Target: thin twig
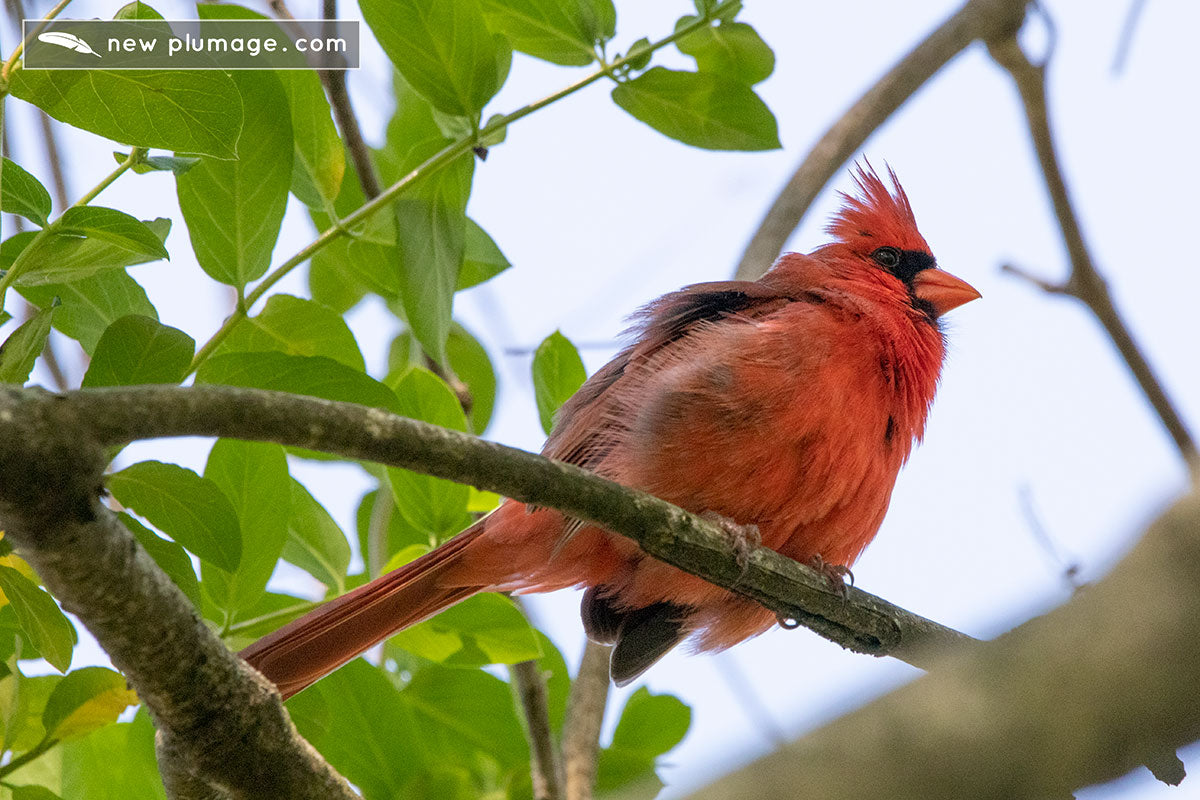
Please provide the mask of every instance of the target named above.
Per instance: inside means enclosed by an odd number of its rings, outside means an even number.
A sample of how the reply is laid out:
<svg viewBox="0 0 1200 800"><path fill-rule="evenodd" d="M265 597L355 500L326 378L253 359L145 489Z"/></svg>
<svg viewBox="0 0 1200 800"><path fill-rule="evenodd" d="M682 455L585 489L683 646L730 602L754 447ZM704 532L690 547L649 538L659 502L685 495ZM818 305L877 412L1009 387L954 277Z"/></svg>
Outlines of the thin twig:
<svg viewBox="0 0 1200 800"><path fill-rule="evenodd" d="M970 0L891 69L839 118L812 148L780 193L745 249L736 271L736 278L750 280L761 276L774 261L818 194L836 172L883 122L948 62L974 41L991 39L1018 30L1023 19L1026 0Z"/></svg>
<svg viewBox="0 0 1200 800"><path fill-rule="evenodd" d="M354 163L357 175L365 196L370 199L379 195L382 190L381 184L356 115L353 110L347 87L347 73L342 70L319 70L319 75L329 97L338 129L341 133ZM334 20L337 15L337 0L323 0L322 15L325 20Z"/></svg>
<svg viewBox="0 0 1200 800"><path fill-rule="evenodd" d="M1194 476L1200 476L1200 458L1195 441L1179 413L1117 309L1103 277L1098 271L1087 246L1058 160L1049 120L1045 81L1046 65L1031 63L1014 36L989 42L989 51L996 62L1010 74L1021 98L1030 134L1070 260L1070 275L1060 287L1034 280L1036 285L1053 292L1067 294L1083 302L1098 318L1136 379ZM1009 266L1008 272L1020 275L1026 274Z"/></svg>
<svg viewBox="0 0 1200 800"><path fill-rule="evenodd" d="M735 652L727 651L719 654L712 660L723 680L734 696L741 710L757 731L761 734L776 748L786 742L787 738L758 694L753 683L747 679L739 664Z"/></svg>
<svg viewBox="0 0 1200 800"><path fill-rule="evenodd" d="M1034 538L1051 560L1062 568L1062 576L1067 588L1074 592L1079 590L1083 584L1079 579L1080 565L1076 560L1065 557L1043 524L1034 505L1032 490L1028 484L1022 484L1017 492L1021 511Z"/></svg>
<svg viewBox="0 0 1200 800"><path fill-rule="evenodd" d="M562 800L562 768L554 735L550 725L549 706L546 677L537 662L532 660L517 663L510 667L510 673L516 693L524 713L531 754L531 777L534 800Z"/></svg>
<svg viewBox="0 0 1200 800"><path fill-rule="evenodd" d="M599 739L610 688L609 663L610 646L589 641L585 645L579 671L571 688L564 728L564 751L566 782L566 800L591 800L595 783L599 746Z"/></svg>
<svg viewBox="0 0 1200 800"><path fill-rule="evenodd" d="M1145 0L1132 0L1129 7L1114 54L1111 70L1113 76L1119 75L1125 67L1137 27L1146 5Z"/></svg>
<svg viewBox="0 0 1200 800"><path fill-rule="evenodd" d="M335 121L353 161L360 185L367 200L375 198L382 192L382 187L370 153L370 148L366 143L348 93L346 71L325 69L316 71L329 99ZM268 5L279 18L286 22L293 22L294 18L284 0L269 0ZM322 0L322 18L327 21L335 20L337 16L337 0Z"/></svg>

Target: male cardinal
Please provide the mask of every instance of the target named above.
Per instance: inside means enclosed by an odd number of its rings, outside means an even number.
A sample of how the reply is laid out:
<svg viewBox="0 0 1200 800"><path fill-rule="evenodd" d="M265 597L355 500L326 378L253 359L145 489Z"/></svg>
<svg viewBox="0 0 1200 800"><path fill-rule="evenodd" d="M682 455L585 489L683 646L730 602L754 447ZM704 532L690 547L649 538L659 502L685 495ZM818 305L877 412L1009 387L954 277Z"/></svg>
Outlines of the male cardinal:
<svg viewBox="0 0 1200 800"><path fill-rule="evenodd" d="M869 165L854 174L859 196L848 196L827 229L833 241L808 255L784 254L760 280L698 283L653 301L636 315L636 338L563 405L543 453L724 522L729 530L758 531L762 544L796 560L819 564L831 577L844 573L878 532L900 467L923 432L944 357L941 315L980 296L970 285L938 268L893 171L890 190ZM289 697L387 637L484 590L530 592L586 586L581 612L588 636L613 645L609 670L618 686L631 682L683 639L694 636L698 650L720 650L769 629L777 617L756 603L645 555L634 541L548 510L509 500L490 515L424 556L311 612L250 646L240 654Z"/></svg>

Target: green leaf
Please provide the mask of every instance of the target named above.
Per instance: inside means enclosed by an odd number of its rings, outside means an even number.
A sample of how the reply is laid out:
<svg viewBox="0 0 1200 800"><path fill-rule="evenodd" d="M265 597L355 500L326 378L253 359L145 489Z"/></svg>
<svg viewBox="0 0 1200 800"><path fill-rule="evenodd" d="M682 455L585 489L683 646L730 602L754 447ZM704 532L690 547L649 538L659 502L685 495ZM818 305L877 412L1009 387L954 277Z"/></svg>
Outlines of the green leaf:
<svg viewBox="0 0 1200 800"><path fill-rule="evenodd" d="M203 363L197 374L197 383L207 383L275 390L339 401L351 402L396 411L399 407L394 391L365 374L326 357L316 356L297 356L271 352L231 353L214 356Z"/></svg>
<svg viewBox="0 0 1200 800"><path fill-rule="evenodd" d="M163 20L162 15L146 3L136 0L121 7L114 16L114 20Z"/></svg>
<svg viewBox="0 0 1200 800"><path fill-rule="evenodd" d="M0 346L0 384L4 383L22 385L28 380L37 359L44 349L50 332L55 307L53 303L32 316L18 327Z"/></svg>
<svg viewBox="0 0 1200 800"><path fill-rule="evenodd" d="M288 523L287 537L282 552L283 559L304 570L338 595L345 590L345 580L351 557L350 547L345 535L330 515L303 485L293 479L291 483L291 511Z"/></svg>
<svg viewBox="0 0 1200 800"><path fill-rule="evenodd" d="M8 158L3 158L2 174L0 174L0 187L3 191L0 195L0 210L9 213L18 214L43 227L48 224L48 217L52 209L52 203L49 193L35 177Z"/></svg>
<svg viewBox="0 0 1200 800"><path fill-rule="evenodd" d="M712 73L751 86L760 82L770 76L774 69L775 61L774 53L750 24L726 21L718 25L700 28L676 42L676 46L681 52L694 58L700 72ZM694 21L697 17L685 16L676 25L677 29Z"/></svg>
<svg viewBox="0 0 1200 800"><path fill-rule="evenodd" d="M345 170L345 149L331 116L330 105L316 72L303 70L290 70L277 72L288 99L295 147L295 169L304 172L322 200L331 204L339 194Z"/></svg>
<svg viewBox="0 0 1200 800"><path fill-rule="evenodd" d="M451 372L460 381L465 384L470 396L470 407L467 413L471 433L482 434L490 423L494 408L496 385L496 376L486 351L470 332L458 323L453 323L447 342L447 356ZM422 366L425 362L420 348L409 330L403 330L393 341L389 351L388 374L398 379L413 366Z"/></svg>
<svg viewBox="0 0 1200 800"><path fill-rule="evenodd" d="M465 519L469 489L464 485L407 470L388 468L387 473L399 513L413 526L438 538L457 531ZM412 368L395 385L399 414L459 431L466 431L466 418L456 396L440 378L421 368Z"/></svg>
<svg viewBox="0 0 1200 800"><path fill-rule="evenodd" d="M353 335L343 318L333 310L319 303L283 294L270 296L264 309L257 316L241 320L232 330L217 352L261 352L272 351L304 356L325 356L358 371L365 371L363 358Z"/></svg>
<svg viewBox="0 0 1200 800"><path fill-rule="evenodd" d="M477 0L457 0L451 3L428 3L421 0L362 0L360 6L363 16L389 58L413 87L441 111L463 117L475 117L500 87L504 76L500 74L500 53L508 48L506 39L491 35Z"/></svg>
<svg viewBox="0 0 1200 800"><path fill-rule="evenodd" d="M340 238L318 251L309 262L308 275L308 287L312 299L327 306L340 314L346 313L362 300L368 289L367 284L358 278L347 261L349 246L357 243L347 238ZM370 258L356 263L364 266L371 263ZM387 264L386 252L380 263Z"/></svg>
<svg viewBox="0 0 1200 800"><path fill-rule="evenodd" d="M396 297L399 291L395 234L395 221L388 212L374 214L367 222L351 228L351 236L339 237L313 255L310 276L314 299L336 309L352 307L367 289L389 299ZM334 203L334 211L339 218L344 218L362 206L366 200L352 162L347 162L340 193ZM335 222L326 213L308 208L317 230L327 231ZM322 282L316 279L317 275L326 276Z"/></svg>
<svg viewBox="0 0 1200 800"><path fill-rule="evenodd" d="M437 537L410 524L396 509L395 501L390 491L383 494L374 489L363 496L356 510L356 533L361 552L371 554L370 532L373 524L387 528L382 541L378 546L383 563L394 563L398 566L427 551L437 544ZM405 560L397 561L398 554L415 544L423 549L413 552ZM385 504L385 509L376 505L381 502ZM378 568L381 564L372 566Z"/></svg>
<svg viewBox="0 0 1200 800"><path fill-rule="evenodd" d="M288 701L288 710L299 731L330 763L333 767L361 790L365 798L390 798L399 794L405 782L421 769L421 761L428 760L423 743L429 734L417 726L407 705L383 672L360 659L356 659Z"/></svg>
<svg viewBox="0 0 1200 800"><path fill-rule="evenodd" d="M780 147L776 120L767 106L747 85L709 73L682 72L656 67L634 79L620 84L611 93L615 103L633 116L667 136L693 146L716 150L766 150Z"/></svg>
<svg viewBox="0 0 1200 800"><path fill-rule="evenodd" d="M381 179L386 183L394 183L453 141L439 127L435 108L408 83L400 73L393 72L394 112L387 125L384 147L374 152Z"/></svg>
<svg viewBox="0 0 1200 800"><path fill-rule="evenodd" d="M391 636L390 643L416 655L450 666L475 667L491 664L511 664L539 658L542 654L536 632L510 599L498 594L481 594L468 599L419 624Z"/></svg>
<svg viewBox="0 0 1200 800"><path fill-rule="evenodd" d="M246 112L237 161L221 161L209 158L177 179L177 195L196 256L204 271L216 280L240 288L263 275L268 268L283 217L292 174L293 142L290 117L279 112L287 106L287 97L278 78L269 72L232 72Z"/></svg>
<svg viewBox="0 0 1200 800"><path fill-rule="evenodd" d="M94 206L76 206L66 210L56 223L56 230L60 233L73 234L108 243L136 254L157 259L170 257L162 240L155 231L145 223L125 213L114 209Z"/></svg>
<svg viewBox="0 0 1200 800"><path fill-rule="evenodd" d="M43 238L27 257L27 265L15 282L16 287L24 287L73 282L104 271L159 260L162 256L146 254L145 248L132 249L102 239L90 237L82 238L72 235L51 234ZM34 238L35 232L22 232L11 237L0 245L0 269L9 268ZM160 218L142 223L153 232L161 247L170 230L170 220Z"/></svg>
<svg viewBox="0 0 1200 800"><path fill-rule="evenodd" d="M586 371L576 348L561 332L555 331L542 342L535 352L532 364L533 381L539 416L544 431L549 434L553 427L555 415L562 404L580 388L586 379Z"/></svg>
<svg viewBox="0 0 1200 800"><path fill-rule="evenodd" d="M115 722L124 709L139 702L138 695L128 688L124 676L105 667L85 667L67 674L54 688L45 707L42 719L47 735L52 739L65 740L85 735Z"/></svg>
<svg viewBox="0 0 1200 800"><path fill-rule="evenodd" d="M120 723L108 726L88 736L62 744L62 786L71 788L70 798L86 798L90 800L127 800L132 797L141 800L165 800L163 784L157 768L154 745L155 730L144 708L135 717L132 723Z"/></svg>
<svg viewBox="0 0 1200 800"><path fill-rule="evenodd" d="M643 37L632 43L625 56L629 59L628 64L631 69L640 71L644 69L648 66L653 55L653 51L650 46L651 44L648 38Z"/></svg>
<svg viewBox="0 0 1200 800"><path fill-rule="evenodd" d="M482 752L492 757L504 768L528 767L528 747L514 705L509 684L481 670L456 669L433 665L418 672L401 696L410 707L429 751L440 755L443 761L464 761L474 752Z"/></svg>
<svg viewBox="0 0 1200 800"><path fill-rule="evenodd" d="M178 465L144 460L108 477L108 487L121 504L133 510L204 561L230 571L237 569L242 554L242 534L234 507L214 482Z"/></svg>
<svg viewBox="0 0 1200 800"><path fill-rule="evenodd" d="M77 340L89 356L94 352L104 331L116 320L129 315L137 315L157 319L157 313L141 286L123 270L111 269L67 283L17 287L18 291L28 301L41 308L46 308L57 298L62 302L53 315L52 326L65 335Z"/></svg>
<svg viewBox="0 0 1200 800"><path fill-rule="evenodd" d="M206 154L218 158L235 158L238 154L237 145L242 127L242 101L236 86L228 74L220 71L157 70L153 71L112 71L89 69L85 70L19 70L13 73L11 84L13 95L37 106L59 121L129 145Z"/></svg>
<svg viewBox="0 0 1200 800"><path fill-rule="evenodd" d="M468 504L468 512L474 514L480 514L487 513L496 509L501 504L502 498L499 494L492 492L479 490L474 487L469 487L470 493Z"/></svg>
<svg viewBox="0 0 1200 800"><path fill-rule="evenodd" d="M467 416L471 431L479 435L486 430L491 421L495 402L496 378L491 362L485 350L475 337L456 322L451 329L447 342L447 357L454 374L466 385L471 397L471 405Z"/></svg>
<svg viewBox="0 0 1200 800"><path fill-rule="evenodd" d="M577 2L564 3L559 0L482 0L482 8L491 29L508 37L514 49L553 63L566 66L585 66L593 62L596 57L593 47L593 36L584 14L584 4Z"/></svg>
<svg viewBox="0 0 1200 800"><path fill-rule="evenodd" d="M241 558L235 571L228 573L206 568L203 573L205 591L222 609L237 611L251 607L262 595L279 559L286 539L290 514L291 483L284 449L276 444L218 438L210 453L204 475L218 487L233 506L243 533Z"/></svg>
<svg viewBox="0 0 1200 800"><path fill-rule="evenodd" d="M59 675L29 677L22 675L17 667L17 657L14 653L7 662L11 673L2 681L3 698L0 702L4 717L3 745L5 749L17 752L30 750L45 738L45 730L42 724L42 714L53 688L63 679ZM21 653L22 657L31 657L30 653Z"/></svg>
<svg viewBox="0 0 1200 800"><path fill-rule="evenodd" d="M70 665L76 638L74 628L50 595L12 567L0 565L0 589L15 612L20 628L45 660L61 672L66 672Z"/></svg>
<svg viewBox="0 0 1200 800"><path fill-rule="evenodd" d="M425 181L410 195L401 197L395 204L400 262L400 299L410 326L427 353L438 363L445 364L445 341L451 325L453 299L464 254L466 223L465 209L470 190L474 164L468 157L459 159Z"/></svg>
<svg viewBox="0 0 1200 800"><path fill-rule="evenodd" d="M485 282L506 270L511 266L492 238L473 220L467 217L465 233L463 262L457 278L456 291L460 291Z"/></svg>
<svg viewBox="0 0 1200 800"><path fill-rule="evenodd" d="M197 157L157 156L145 156L130 168L137 174L145 174L151 172L168 171L178 175L183 174L201 162L201 158ZM129 158L128 154L117 151L112 154L118 164L124 163Z"/></svg>
<svg viewBox="0 0 1200 800"><path fill-rule="evenodd" d="M131 315L119 319L106 329L95 349L92 360L82 381L82 387L114 386L148 384L178 384L187 374L188 368L195 351L195 342L189 335L175 328L163 325L150 317Z"/></svg>
<svg viewBox="0 0 1200 800"><path fill-rule="evenodd" d="M691 709L676 697L669 695L653 695L644 686L632 694L623 708L611 745L602 752L599 761L596 787L599 792L610 791L652 773L656 758L674 748L686 735L691 723Z"/></svg>
<svg viewBox="0 0 1200 800"><path fill-rule="evenodd" d="M198 580L190 558L182 546L175 542L160 537L127 513L122 512L117 515L121 521L158 565L184 593L196 608L202 608L203 601Z"/></svg>
<svg viewBox="0 0 1200 800"><path fill-rule="evenodd" d="M616 12L612 0L579 0L584 17L586 27L591 39L599 43L608 41L615 35L616 19Z"/></svg>
<svg viewBox="0 0 1200 800"><path fill-rule="evenodd" d="M654 756L662 755L678 745L687 733L691 722L691 709L673 695L655 695L643 686L633 693L626 702L612 740L612 747Z"/></svg>

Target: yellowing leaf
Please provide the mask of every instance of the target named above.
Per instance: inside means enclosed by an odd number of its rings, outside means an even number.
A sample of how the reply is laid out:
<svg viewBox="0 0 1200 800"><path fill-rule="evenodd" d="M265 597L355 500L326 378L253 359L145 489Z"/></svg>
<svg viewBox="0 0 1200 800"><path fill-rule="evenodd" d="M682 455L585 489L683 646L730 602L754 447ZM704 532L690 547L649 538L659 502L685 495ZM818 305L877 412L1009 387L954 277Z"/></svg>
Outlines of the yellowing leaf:
<svg viewBox="0 0 1200 800"><path fill-rule="evenodd" d="M128 688L124 677L112 670L101 667L87 667L70 673L62 679L51 694L43 714L43 724L49 737L60 740L79 737L115 722L124 709L139 702L137 694Z"/></svg>

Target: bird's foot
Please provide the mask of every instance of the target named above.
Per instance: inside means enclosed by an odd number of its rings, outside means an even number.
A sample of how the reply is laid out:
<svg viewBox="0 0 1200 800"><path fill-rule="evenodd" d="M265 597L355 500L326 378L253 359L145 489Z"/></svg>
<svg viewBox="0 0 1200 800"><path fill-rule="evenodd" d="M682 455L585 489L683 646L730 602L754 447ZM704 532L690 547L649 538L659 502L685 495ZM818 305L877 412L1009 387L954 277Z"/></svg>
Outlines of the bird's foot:
<svg viewBox="0 0 1200 800"><path fill-rule="evenodd" d="M844 565L826 562L820 554L816 554L808 560L808 564L825 578L831 591L836 594L844 600L848 598L848 589L854 585L854 577L850 568Z"/></svg>
<svg viewBox="0 0 1200 800"><path fill-rule="evenodd" d="M742 575L747 571L749 560L754 550L761 546L762 538L758 526L751 524L741 524L727 517L712 511L707 511L698 515L719 527L724 534L731 548Z"/></svg>

